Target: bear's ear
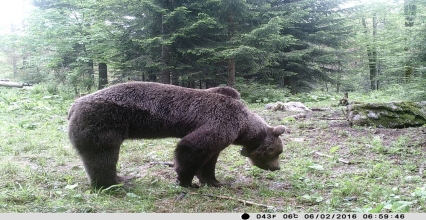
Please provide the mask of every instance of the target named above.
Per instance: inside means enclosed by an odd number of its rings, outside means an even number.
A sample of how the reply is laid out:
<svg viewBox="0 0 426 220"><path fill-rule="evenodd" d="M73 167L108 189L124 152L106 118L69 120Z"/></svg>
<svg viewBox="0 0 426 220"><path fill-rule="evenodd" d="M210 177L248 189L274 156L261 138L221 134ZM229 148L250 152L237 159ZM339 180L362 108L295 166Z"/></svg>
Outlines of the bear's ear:
<svg viewBox="0 0 426 220"><path fill-rule="evenodd" d="M278 136L282 134L286 131L286 127L282 125L281 125L274 127L272 130L272 132L274 136Z"/></svg>

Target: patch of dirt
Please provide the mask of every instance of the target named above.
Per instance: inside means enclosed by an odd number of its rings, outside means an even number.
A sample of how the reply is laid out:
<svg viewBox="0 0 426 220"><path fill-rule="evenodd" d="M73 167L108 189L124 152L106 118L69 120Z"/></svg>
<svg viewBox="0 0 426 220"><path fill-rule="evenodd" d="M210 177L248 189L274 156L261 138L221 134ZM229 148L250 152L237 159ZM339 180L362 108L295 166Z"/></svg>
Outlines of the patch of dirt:
<svg viewBox="0 0 426 220"><path fill-rule="evenodd" d="M387 145L402 136L408 137L414 145L426 145L426 127L413 127L401 129L376 128L374 127L358 127L356 126L352 127L343 114L341 109L337 108L326 108L324 109L315 109L314 111L299 113L301 112L277 111L273 111L265 110L256 112L264 118L270 123L274 125L283 124L289 128L290 134L284 135L287 136L292 137L294 133L299 133L303 132L306 133L305 138L308 139L315 137L315 139L327 136L323 134L328 132L332 138L333 136L332 142L338 142L344 140L346 135L344 131L348 132L353 137L362 137L369 136L372 134L382 136L384 140L384 145ZM290 122L286 123L281 123L282 119L289 116L296 116L302 114L305 116L297 118L294 123ZM324 123L320 128L317 124L319 123ZM299 125L304 122L305 125Z"/></svg>
<svg viewBox="0 0 426 220"><path fill-rule="evenodd" d="M284 142L300 142L308 146L314 150L317 150L325 154L329 154L329 149L336 146L340 146L339 153L341 157L350 159L352 163L358 159L350 157L354 154L349 151L348 145L355 145L359 144L368 145L373 145L375 140L379 142L379 144L385 150L392 147L420 148L422 152L426 152L426 127L414 127L399 129L395 129L368 127L351 126L340 108L326 108L322 109L314 109L314 111L300 112L280 111L262 110L255 112L260 115L271 125L277 125L281 124L286 126L289 130L281 136ZM398 160L397 156L391 154L389 160ZM293 115L293 119L290 120L282 119ZM314 157L321 157L319 154ZM360 152L363 153L367 154L367 152Z"/></svg>

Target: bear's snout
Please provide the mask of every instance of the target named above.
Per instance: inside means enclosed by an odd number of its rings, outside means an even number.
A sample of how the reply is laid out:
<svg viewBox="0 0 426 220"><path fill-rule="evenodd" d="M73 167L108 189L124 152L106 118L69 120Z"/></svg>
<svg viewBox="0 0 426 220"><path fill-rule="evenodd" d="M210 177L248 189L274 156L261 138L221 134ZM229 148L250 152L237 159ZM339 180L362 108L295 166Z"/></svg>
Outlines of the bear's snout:
<svg viewBox="0 0 426 220"><path fill-rule="evenodd" d="M272 166L274 167L271 167L267 170L273 171L280 170L280 167L278 166Z"/></svg>
<svg viewBox="0 0 426 220"><path fill-rule="evenodd" d="M279 162L278 158L277 160L275 160L269 164L267 165L269 165L269 169L267 170L273 171L280 170Z"/></svg>
<svg viewBox="0 0 426 220"><path fill-rule="evenodd" d="M270 162L263 161L261 160L257 160L253 158L248 157L249 162L253 165L258 167L264 170L273 171L280 170L279 161L280 160L276 159Z"/></svg>

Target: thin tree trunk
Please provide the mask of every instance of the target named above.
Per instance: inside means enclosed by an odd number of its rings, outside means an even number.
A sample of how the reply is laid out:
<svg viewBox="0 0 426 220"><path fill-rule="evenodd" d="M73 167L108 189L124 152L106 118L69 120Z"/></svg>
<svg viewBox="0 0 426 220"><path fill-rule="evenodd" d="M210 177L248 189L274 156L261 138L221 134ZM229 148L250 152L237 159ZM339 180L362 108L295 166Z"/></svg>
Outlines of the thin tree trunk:
<svg viewBox="0 0 426 220"><path fill-rule="evenodd" d="M370 76L369 74L370 82L370 89L373 90L377 90L378 81L377 78L378 69L377 66L378 65L377 60L377 52L375 46L375 40L377 33L377 16L373 14L373 31L372 36L373 38L372 43L367 45L367 52L369 69ZM368 30L365 18L362 18L362 22L364 27L365 27L365 34L368 34Z"/></svg>
<svg viewBox="0 0 426 220"><path fill-rule="evenodd" d="M409 28L414 26L414 21L416 17L417 6L415 4L414 5L412 0L405 0L404 3L405 26L405 27ZM413 76L414 70L411 60L407 60L405 63L404 79L405 83L409 83L412 76ZM410 48L409 43L406 43L407 46L403 49L407 52L410 53ZM407 28L406 32L410 32ZM409 35L409 33L405 34Z"/></svg>
<svg viewBox="0 0 426 220"><path fill-rule="evenodd" d="M173 71L173 73L171 75L171 82L173 85L177 85L178 87L179 83L179 73L177 71Z"/></svg>
<svg viewBox="0 0 426 220"><path fill-rule="evenodd" d="M18 64L18 59L14 50L12 53L12 59L13 75L15 77L17 77L18 73L17 62ZM15 25L12 22L11 24L11 33L15 33L16 31Z"/></svg>
<svg viewBox="0 0 426 220"><path fill-rule="evenodd" d="M170 47L167 45L162 45L162 57L163 67L161 72L160 81L162 83L166 84L170 84L171 78L170 73L171 75L171 71L169 66L171 57L170 54ZM165 41L169 34L169 30L165 24L164 21L164 14L162 17L162 30L163 38ZM169 2L167 1L165 1L166 6L168 6Z"/></svg>
<svg viewBox="0 0 426 220"><path fill-rule="evenodd" d="M164 65L162 69L160 78L160 82L166 84L170 84L171 78L171 73L170 69L168 65L170 61L169 47L164 45L162 47L162 57L163 65Z"/></svg>
<svg viewBox="0 0 426 220"><path fill-rule="evenodd" d="M342 76L343 68L341 62L337 62L339 63L336 65L338 65L337 69L338 69L337 73L336 88L336 93L339 93L340 91ZM328 92L328 87L327 90Z"/></svg>
<svg viewBox="0 0 426 220"><path fill-rule="evenodd" d="M405 23L405 27L413 27L414 25L414 21L416 17L417 6L415 5L413 0L405 0L404 3L404 7Z"/></svg>
<svg viewBox="0 0 426 220"><path fill-rule="evenodd" d="M18 59L16 55L14 54L12 55L12 59L13 75L15 77L17 77L18 73L18 70L17 65Z"/></svg>
<svg viewBox="0 0 426 220"><path fill-rule="evenodd" d="M189 88L195 88L195 86L196 84L194 79L190 79L192 80L189 80L188 85Z"/></svg>
<svg viewBox="0 0 426 220"><path fill-rule="evenodd" d="M235 85L235 80L236 78L235 73L236 73L235 69L236 67L235 58L229 58L228 61L228 74L227 85L231 87L234 87ZM233 41L232 40L235 35L235 26L234 13L231 11L229 15L228 22L228 31L229 41Z"/></svg>
<svg viewBox="0 0 426 220"><path fill-rule="evenodd" d="M93 86L95 85L94 76L94 63L92 59L91 58L87 64L87 67L89 80L90 82L88 86L88 90L90 91L92 87ZM86 53L87 54L85 45L84 47L84 50Z"/></svg>
<svg viewBox="0 0 426 220"><path fill-rule="evenodd" d="M231 87L234 87L235 85L235 78L236 80L235 71L235 60L236 59L232 58L228 60L228 76L227 85Z"/></svg>
<svg viewBox="0 0 426 220"><path fill-rule="evenodd" d="M107 71L107 64L105 63L100 63L98 64L99 74L99 80L98 89L102 89L108 84Z"/></svg>

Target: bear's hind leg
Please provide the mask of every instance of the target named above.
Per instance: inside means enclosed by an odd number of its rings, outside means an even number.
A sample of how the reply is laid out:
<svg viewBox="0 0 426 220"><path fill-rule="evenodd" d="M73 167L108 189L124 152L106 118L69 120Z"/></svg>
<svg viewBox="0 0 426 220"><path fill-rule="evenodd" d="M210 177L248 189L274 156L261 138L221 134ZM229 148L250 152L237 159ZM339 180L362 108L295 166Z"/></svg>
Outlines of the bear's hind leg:
<svg viewBox="0 0 426 220"><path fill-rule="evenodd" d="M116 165L118 161L119 155L119 147L115 147L117 148L101 149L95 151L79 153L82 157L85 169L89 177L92 187L97 188L106 188L112 185L119 184L120 179L117 175Z"/></svg>
<svg viewBox="0 0 426 220"><path fill-rule="evenodd" d="M217 153L210 158L198 171L196 175L199 180L201 184L206 184L210 186L217 187L221 186L221 183L216 179L215 174L215 167L219 154L220 153Z"/></svg>

